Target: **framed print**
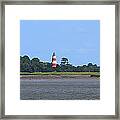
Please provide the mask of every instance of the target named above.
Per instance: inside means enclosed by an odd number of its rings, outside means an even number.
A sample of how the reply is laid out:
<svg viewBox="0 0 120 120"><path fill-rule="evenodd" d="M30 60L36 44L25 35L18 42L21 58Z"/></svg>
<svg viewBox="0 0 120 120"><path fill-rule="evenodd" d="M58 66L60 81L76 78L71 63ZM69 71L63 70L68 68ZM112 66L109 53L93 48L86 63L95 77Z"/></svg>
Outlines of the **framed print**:
<svg viewBox="0 0 120 120"><path fill-rule="evenodd" d="M6 119L58 119L99 119L119 119L119 96L118 92L119 84L119 32L119 8L120 6L118 1L111 0L109 1L105 0L99 1L83 1L79 0L80 1L8 1L1 2L1 10L2 8L1 17L1 65L1 118Z"/></svg>

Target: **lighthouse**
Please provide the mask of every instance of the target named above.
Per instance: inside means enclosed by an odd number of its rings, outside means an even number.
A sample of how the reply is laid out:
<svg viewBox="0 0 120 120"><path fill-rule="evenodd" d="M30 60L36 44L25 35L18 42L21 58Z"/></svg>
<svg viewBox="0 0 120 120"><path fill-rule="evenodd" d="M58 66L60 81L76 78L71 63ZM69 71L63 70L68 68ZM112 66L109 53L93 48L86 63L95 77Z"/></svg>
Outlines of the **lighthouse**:
<svg viewBox="0 0 120 120"><path fill-rule="evenodd" d="M53 52L52 59L52 68L54 68L55 69L57 65L56 57L55 52Z"/></svg>

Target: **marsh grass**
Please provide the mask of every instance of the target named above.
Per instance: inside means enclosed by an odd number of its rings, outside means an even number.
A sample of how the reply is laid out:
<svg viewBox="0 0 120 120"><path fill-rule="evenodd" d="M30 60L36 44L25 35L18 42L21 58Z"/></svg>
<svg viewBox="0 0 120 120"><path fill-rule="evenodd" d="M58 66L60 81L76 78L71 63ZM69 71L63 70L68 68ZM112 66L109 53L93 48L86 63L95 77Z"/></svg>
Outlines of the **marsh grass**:
<svg viewBox="0 0 120 120"><path fill-rule="evenodd" d="M31 73L25 72L21 72L20 75L91 75L100 76L100 73L98 72L35 72Z"/></svg>

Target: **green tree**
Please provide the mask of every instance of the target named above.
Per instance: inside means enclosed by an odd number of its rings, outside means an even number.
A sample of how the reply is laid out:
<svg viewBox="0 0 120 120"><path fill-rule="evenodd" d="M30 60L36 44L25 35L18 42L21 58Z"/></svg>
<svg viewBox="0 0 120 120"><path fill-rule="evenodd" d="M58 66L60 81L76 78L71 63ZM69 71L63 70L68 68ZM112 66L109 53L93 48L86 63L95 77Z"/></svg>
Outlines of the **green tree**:
<svg viewBox="0 0 120 120"><path fill-rule="evenodd" d="M33 73L34 72L40 72L40 60L38 58L34 58L31 60L31 65Z"/></svg>
<svg viewBox="0 0 120 120"><path fill-rule="evenodd" d="M94 72L93 64L92 63L88 63L88 64L87 68L88 66L88 72Z"/></svg>
<svg viewBox="0 0 120 120"><path fill-rule="evenodd" d="M23 72L32 72L30 59L26 54L25 56L21 57L23 56L20 56L20 71Z"/></svg>
<svg viewBox="0 0 120 120"><path fill-rule="evenodd" d="M47 63L47 70L48 72L52 72L52 64L48 62Z"/></svg>
<svg viewBox="0 0 120 120"><path fill-rule="evenodd" d="M58 64L57 63L56 70L58 72L62 72L61 66Z"/></svg>
<svg viewBox="0 0 120 120"><path fill-rule="evenodd" d="M93 64L92 63L88 63L88 67L93 66Z"/></svg>
<svg viewBox="0 0 120 120"><path fill-rule="evenodd" d="M67 65L68 63L68 59L64 57L64 58L61 59L61 65Z"/></svg>

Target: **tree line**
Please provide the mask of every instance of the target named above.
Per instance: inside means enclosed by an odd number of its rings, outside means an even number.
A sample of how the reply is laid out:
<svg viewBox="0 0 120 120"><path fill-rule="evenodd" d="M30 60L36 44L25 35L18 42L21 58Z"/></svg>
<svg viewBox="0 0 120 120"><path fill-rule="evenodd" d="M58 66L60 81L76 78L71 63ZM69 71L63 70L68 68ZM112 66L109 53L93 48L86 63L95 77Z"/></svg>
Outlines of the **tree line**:
<svg viewBox="0 0 120 120"><path fill-rule="evenodd" d="M71 64L69 64L69 62L68 58L65 58L65 57L61 59L61 63L56 65L58 66L55 69L55 70L51 67L51 63L47 62L40 61L40 59L38 58L34 58L30 59L29 56L25 55L26 56L21 57L23 56L20 56L20 72L51 72L55 71L60 72L100 72L100 66L98 66L95 64L89 63L86 65L75 66Z"/></svg>

